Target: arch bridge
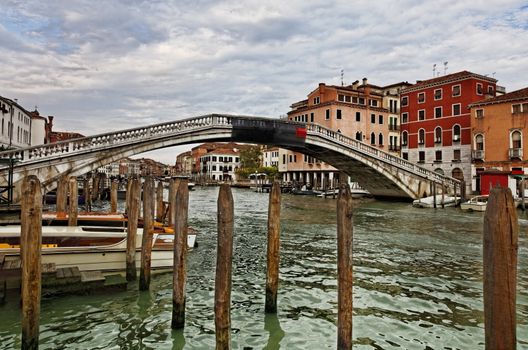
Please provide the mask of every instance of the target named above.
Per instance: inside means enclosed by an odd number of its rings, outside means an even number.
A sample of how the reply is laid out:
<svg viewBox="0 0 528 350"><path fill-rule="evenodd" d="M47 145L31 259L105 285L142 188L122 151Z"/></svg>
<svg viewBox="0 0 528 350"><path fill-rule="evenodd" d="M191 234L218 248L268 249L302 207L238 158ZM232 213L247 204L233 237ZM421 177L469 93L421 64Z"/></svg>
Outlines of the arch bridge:
<svg viewBox="0 0 528 350"><path fill-rule="evenodd" d="M347 174L375 196L416 199L431 194L432 183L443 184L451 194L461 184L458 180L426 169L372 146L356 140L316 124L293 122L279 119L216 114L211 114L187 119L113 132L21 149L0 152L0 159L5 160L0 167L0 183L7 185L10 175L14 186L13 201L18 202L21 180L28 175L37 175L46 190L54 189L59 178L64 175L77 176L93 171L102 166L120 159L144 152L179 145L207 142L234 142L260 144L275 146L312 156L333 166L337 169ZM9 170L12 166L11 176Z"/></svg>

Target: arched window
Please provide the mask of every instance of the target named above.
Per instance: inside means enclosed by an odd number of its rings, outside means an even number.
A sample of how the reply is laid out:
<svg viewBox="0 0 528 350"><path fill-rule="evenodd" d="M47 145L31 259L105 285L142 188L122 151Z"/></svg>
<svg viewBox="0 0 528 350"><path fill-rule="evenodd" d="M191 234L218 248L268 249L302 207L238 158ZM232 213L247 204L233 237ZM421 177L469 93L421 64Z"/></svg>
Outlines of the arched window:
<svg viewBox="0 0 528 350"><path fill-rule="evenodd" d="M464 180L463 171L459 168L454 168L452 171L452 177L459 180Z"/></svg>
<svg viewBox="0 0 528 350"><path fill-rule="evenodd" d="M511 134L511 142L512 148L517 149L523 148L522 147L522 139L521 132L518 130L514 130Z"/></svg>
<svg viewBox="0 0 528 350"><path fill-rule="evenodd" d="M378 143L379 145L383 145L383 140L384 142L383 138L383 134L381 132L378 136Z"/></svg>
<svg viewBox="0 0 528 350"><path fill-rule="evenodd" d="M453 141L460 141L461 137L461 130L460 125L454 125L453 128Z"/></svg>
<svg viewBox="0 0 528 350"><path fill-rule="evenodd" d="M402 146L407 146L408 142L408 133L407 131L403 131L401 141L402 139Z"/></svg>
<svg viewBox="0 0 528 350"><path fill-rule="evenodd" d="M481 134L477 134L475 137L475 149L478 150L484 150L484 136Z"/></svg>
<svg viewBox="0 0 528 350"><path fill-rule="evenodd" d="M356 134L355 139L359 141L362 141L362 133L358 131L357 133L356 131Z"/></svg>
<svg viewBox="0 0 528 350"><path fill-rule="evenodd" d="M425 131L424 129L420 129L418 133L418 144L422 144L421 145L425 144Z"/></svg>
<svg viewBox="0 0 528 350"><path fill-rule="evenodd" d="M435 127L435 143L441 143L442 141L442 131L441 127L437 127L436 129Z"/></svg>
<svg viewBox="0 0 528 350"><path fill-rule="evenodd" d="M437 168L433 171L439 174L444 175L444 170L440 168Z"/></svg>
<svg viewBox="0 0 528 350"><path fill-rule="evenodd" d="M376 140L375 137L375 135L372 131L370 138L371 144L374 145Z"/></svg>

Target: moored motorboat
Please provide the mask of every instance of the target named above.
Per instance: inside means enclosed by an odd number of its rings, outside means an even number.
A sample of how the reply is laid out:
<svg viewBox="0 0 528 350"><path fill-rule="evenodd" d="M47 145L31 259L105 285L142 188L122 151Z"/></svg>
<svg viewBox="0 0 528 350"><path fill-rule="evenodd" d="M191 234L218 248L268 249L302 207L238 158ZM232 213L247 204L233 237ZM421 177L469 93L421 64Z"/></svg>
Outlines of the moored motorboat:
<svg viewBox="0 0 528 350"><path fill-rule="evenodd" d="M43 226L42 231L42 239L41 260L42 264L53 264L56 269L63 268L76 267L81 271L100 271L104 273L119 272L124 271L126 264L127 233L125 228L114 227L60 226ZM153 233L152 238L151 266L152 270L170 270L173 265L173 251L174 235L169 233ZM0 281L3 277L2 273L5 265L20 259L20 225L0 226L0 254L2 258L0 262ZM136 266L140 266L143 229L138 229L136 239ZM196 234L190 232L187 236L187 248L193 248L196 243Z"/></svg>
<svg viewBox="0 0 528 350"><path fill-rule="evenodd" d="M444 195L442 199L442 195L436 195L436 203L437 207L442 207L442 205L445 207L450 207L458 205L460 199L452 196ZM434 208L435 196L428 196L430 197L419 198L421 199L414 200L412 206L420 208Z"/></svg>
<svg viewBox="0 0 528 350"><path fill-rule="evenodd" d="M489 196L487 195L480 195L472 198L467 201L468 202L461 203L460 207L462 210L471 211L480 211L482 212L486 210L488 200Z"/></svg>

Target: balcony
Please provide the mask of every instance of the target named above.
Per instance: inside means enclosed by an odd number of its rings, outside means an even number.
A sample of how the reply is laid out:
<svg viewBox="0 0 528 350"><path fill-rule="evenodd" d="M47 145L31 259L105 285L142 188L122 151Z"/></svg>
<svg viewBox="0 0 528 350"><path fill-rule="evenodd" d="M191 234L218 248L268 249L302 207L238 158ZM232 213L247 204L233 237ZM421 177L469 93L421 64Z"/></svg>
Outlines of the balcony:
<svg viewBox="0 0 528 350"><path fill-rule="evenodd" d="M472 153L472 158L475 160L484 160L484 154L485 156L484 150L473 150Z"/></svg>
<svg viewBox="0 0 528 350"><path fill-rule="evenodd" d="M442 139L437 137L436 139L435 137L435 144L437 144L442 143Z"/></svg>
<svg viewBox="0 0 528 350"><path fill-rule="evenodd" d="M509 151L509 156L511 159L516 158L522 160L523 156L523 149L521 148L510 148Z"/></svg>
<svg viewBox="0 0 528 350"><path fill-rule="evenodd" d="M390 145L389 148L390 151L394 151L399 152L400 150L400 146L396 145Z"/></svg>
<svg viewBox="0 0 528 350"><path fill-rule="evenodd" d="M400 126L399 125L389 124L389 130L392 131L398 131L400 130Z"/></svg>

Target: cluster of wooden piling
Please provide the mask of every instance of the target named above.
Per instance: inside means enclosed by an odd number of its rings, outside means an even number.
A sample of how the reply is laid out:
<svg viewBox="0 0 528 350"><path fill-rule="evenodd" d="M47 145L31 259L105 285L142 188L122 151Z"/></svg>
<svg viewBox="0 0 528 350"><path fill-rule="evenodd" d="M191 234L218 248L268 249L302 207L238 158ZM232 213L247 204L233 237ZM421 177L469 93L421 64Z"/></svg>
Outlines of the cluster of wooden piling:
<svg viewBox="0 0 528 350"><path fill-rule="evenodd" d="M493 187L484 220L484 304L486 349L514 349L516 342L516 295L518 228L517 217L510 190ZM36 349L38 345L41 281L40 261L42 205L40 183L36 177L30 176L23 181L21 244L21 253L23 270L22 281L22 349ZM220 186L217 215L218 225L217 257L214 306L215 314L216 349L231 349L231 299L234 215L233 199L230 186L225 184ZM342 182L337 201L337 254L338 290L337 349L352 349L353 279L353 206L349 187ZM171 180L169 191L168 220L174 228L173 310L171 326L175 329L182 329L185 324L185 300L188 206L189 194L186 180ZM265 313L276 313L279 278L280 214L281 193L279 183L275 182L270 193L268 217L268 236ZM155 200L154 182L151 177L146 177L143 187L143 237L139 286L140 290L148 290L150 285L150 262ZM135 254L135 241L140 204L140 181L134 178L128 186L127 199L127 211L129 216L126 266L127 280L136 279ZM70 210L76 210L76 182L69 178ZM158 215L166 209L157 202ZM64 196L64 188L56 193Z"/></svg>

